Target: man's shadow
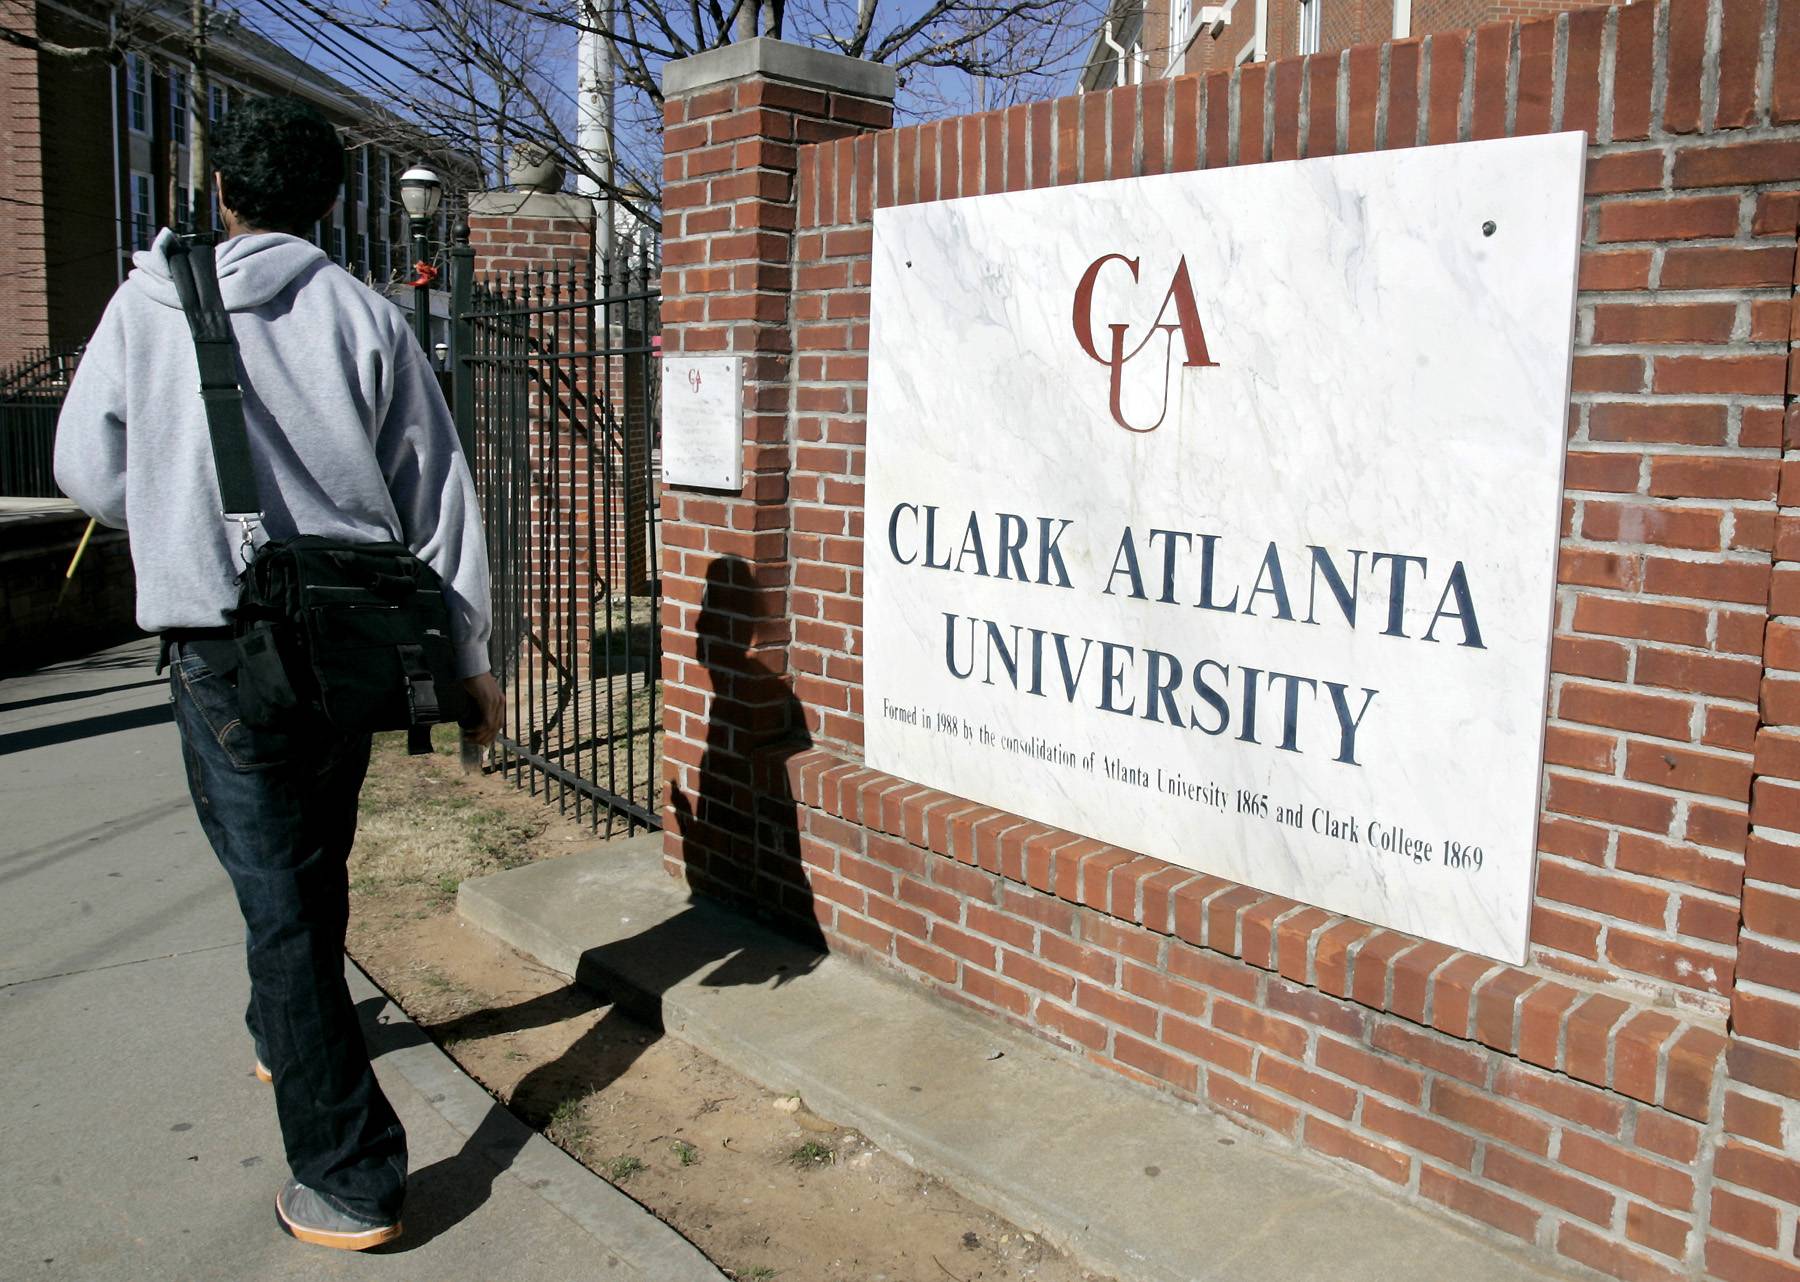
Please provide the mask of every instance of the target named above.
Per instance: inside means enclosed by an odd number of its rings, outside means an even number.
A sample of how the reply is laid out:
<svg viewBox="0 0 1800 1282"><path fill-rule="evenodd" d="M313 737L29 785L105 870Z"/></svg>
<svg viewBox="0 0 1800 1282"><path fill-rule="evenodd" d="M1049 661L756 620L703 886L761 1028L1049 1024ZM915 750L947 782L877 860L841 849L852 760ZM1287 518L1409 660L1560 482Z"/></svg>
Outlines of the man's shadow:
<svg viewBox="0 0 1800 1282"><path fill-rule="evenodd" d="M696 631L696 657L705 667L711 690L706 746L690 796L670 777L669 798L677 832L683 837L687 883L702 894L724 901L821 952L827 951L805 869L797 809L783 765L787 757L812 746L803 707L792 693L787 665L790 622L784 609L768 610L769 597L750 563L729 555L709 564Z"/></svg>
<svg viewBox="0 0 1800 1282"><path fill-rule="evenodd" d="M692 896L683 911L633 937L590 949L580 958L574 983L512 1006L476 1011L427 1029L439 1042L540 1028L606 1006L602 1019L555 1060L533 1068L515 1086L508 1111L496 1104L457 1154L414 1173L409 1180L407 1234L393 1249L416 1249L484 1204L499 1173L508 1168L532 1132L549 1124L562 1109L605 1090L622 1077L664 1032L663 1001L669 989L704 971L703 987L781 985L811 973L827 952L804 871L797 810L780 763L787 753L811 746L801 707L789 689L786 672L765 655L785 656L785 616L762 613L752 566L737 557L720 557L709 568L696 629L696 657L706 666L712 697L705 750L689 792L670 779L670 806L685 843L689 884L707 897ZM763 921L779 933L753 932L749 942L730 911L709 900L723 900ZM382 1027L373 1026L371 1051L379 1055Z"/></svg>

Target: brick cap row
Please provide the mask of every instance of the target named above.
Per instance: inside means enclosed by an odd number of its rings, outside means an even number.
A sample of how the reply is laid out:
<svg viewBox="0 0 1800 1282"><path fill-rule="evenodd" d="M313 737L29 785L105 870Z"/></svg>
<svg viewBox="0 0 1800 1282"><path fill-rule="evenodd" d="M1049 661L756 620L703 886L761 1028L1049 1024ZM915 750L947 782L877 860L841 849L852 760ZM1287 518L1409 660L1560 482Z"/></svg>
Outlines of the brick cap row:
<svg viewBox="0 0 1800 1282"><path fill-rule="evenodd" d="M1303 985L1696 1120L1708 1120L1714 1075L1721 1069L1728 1040L1711 1025L1622 997L1590 992L1538 974L1130 852L873 770L824 750L767 749L756 761L759 788L786 789L795 802L1123 921L1225 955Z"/></svg>
<svg viewBox="0 0 1800 1282"><path fill-rule="evenodd" d="M758 37L732 43L668 63L663 72L664 97L671 98L692 94L717 85L754 76L786 81L804 86L891 103L896 92L896 71L890 66L768 37Z"/></svg>

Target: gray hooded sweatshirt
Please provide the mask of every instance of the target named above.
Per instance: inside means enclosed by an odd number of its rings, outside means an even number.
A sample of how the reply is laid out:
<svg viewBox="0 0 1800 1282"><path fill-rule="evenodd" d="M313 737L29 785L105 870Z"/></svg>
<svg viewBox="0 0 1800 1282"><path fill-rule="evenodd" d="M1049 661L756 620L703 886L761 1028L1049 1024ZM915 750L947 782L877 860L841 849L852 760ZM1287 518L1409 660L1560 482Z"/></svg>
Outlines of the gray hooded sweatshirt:
<svg viewBox="0 0 1800 1282"><path fill-rule="evenodd" d="M226 240L217 251L219 287L236 335L248 438L264 520L257 542L300 534L403 542L438 572L447 587L460 677L488 672L489 582L484 538L471 477L434 374L400 310L333 264L312 243L286 234L259 233ZM135 269L110 302L69 389L55 439L55 476L64 493L104 524L127 529L137 578L137 621L146 631L220 627L238 595L240 530L223 519L194 347L166 258L175 236L165 229L150 249L134 255Z"/></svg>

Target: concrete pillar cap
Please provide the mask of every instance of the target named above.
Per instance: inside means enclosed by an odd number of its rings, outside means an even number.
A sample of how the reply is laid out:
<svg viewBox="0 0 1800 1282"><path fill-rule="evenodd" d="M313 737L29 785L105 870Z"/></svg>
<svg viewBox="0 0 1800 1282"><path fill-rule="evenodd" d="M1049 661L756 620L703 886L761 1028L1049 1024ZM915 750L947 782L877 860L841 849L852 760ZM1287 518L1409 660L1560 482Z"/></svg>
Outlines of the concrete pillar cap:
<svg viewBox="0 0 1800 1282"><path fill-rule="evenodd" d="M883 102L892 102L896 88L896 73L891 66L767 37L737 41L665 65L662 84L666 97L684 97L723 83L756 76Z"/></svg>
<svg viewBox="0 0 1800 1282"><path fill-rule="evenodd" d="M520 217L569 219L590 225L595 219L594 199L575 194L534 191L488 191L469 194L467 207L469 216L501 218Z"/></svg>

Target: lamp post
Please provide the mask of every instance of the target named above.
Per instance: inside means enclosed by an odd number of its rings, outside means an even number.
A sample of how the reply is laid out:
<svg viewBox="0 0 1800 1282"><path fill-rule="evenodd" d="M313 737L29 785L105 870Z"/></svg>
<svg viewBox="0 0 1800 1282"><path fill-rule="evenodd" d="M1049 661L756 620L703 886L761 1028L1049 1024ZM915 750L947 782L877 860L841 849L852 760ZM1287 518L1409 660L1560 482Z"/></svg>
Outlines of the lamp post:
<svg viewBox="0 0 1800 1282"><path fill-rule="evenodd" d="M401 202L409 218L413 241L413 253L420 272L414 282L414 317L415 335L422 349L430 351L430 325L429 294L432 274L424 270L429 255L428 234L429 226L437 211L442 195L442 184L435 172L423 167L412 167L399 178Z"/></svg>

